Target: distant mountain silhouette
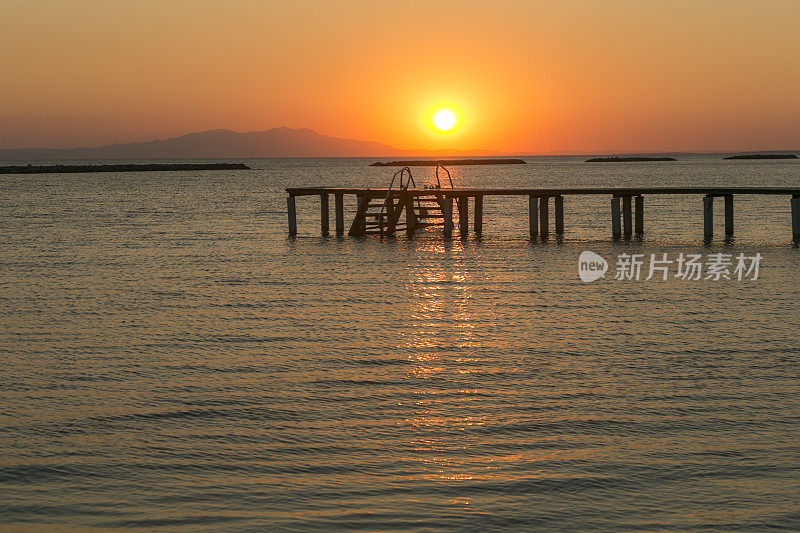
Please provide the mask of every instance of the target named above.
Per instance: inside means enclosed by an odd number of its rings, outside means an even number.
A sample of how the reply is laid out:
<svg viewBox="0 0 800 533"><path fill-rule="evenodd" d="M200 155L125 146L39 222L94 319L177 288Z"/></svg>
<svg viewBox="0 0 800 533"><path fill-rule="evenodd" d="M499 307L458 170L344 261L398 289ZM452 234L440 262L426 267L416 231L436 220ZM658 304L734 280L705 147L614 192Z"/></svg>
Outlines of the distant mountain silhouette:
<svg viewBox="0 0 800 533"><path fill-rule="evenodd" d="M371 157L406 156L430 154L445 155L496 155L497 152L482 150L404 150L376 142L336 138L320 134L310 129L295 129L280 126L266 131L246 132L240 133L225 129L221 129L189 134L169 139L111 145L91 148L57 149L42 148L0 149L0 160L58 160L81 159L167 159L190 158L255 158L308 157Z"/></svg>

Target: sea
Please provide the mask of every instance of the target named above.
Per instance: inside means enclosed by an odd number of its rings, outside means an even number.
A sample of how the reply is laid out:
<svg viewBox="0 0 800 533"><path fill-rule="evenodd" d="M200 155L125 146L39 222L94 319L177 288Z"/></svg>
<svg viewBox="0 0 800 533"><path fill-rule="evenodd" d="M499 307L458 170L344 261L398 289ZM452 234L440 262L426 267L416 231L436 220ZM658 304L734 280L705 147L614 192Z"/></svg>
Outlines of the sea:
<svg viewBox="0 0 800 533"><path fill-rule="evenodd" d="M612 241L610 196L566 196L564 238L530 241L526 197L485 197L482 235L445 237L433 227L406 238L320 236L320 197L297 197L298 236L288 236L286 188L303 186L386 187L396 169L369 167L373 159L242 159L252 170L11 175L0 178L0 531L186 531L800 531L800 249L792 243L789 196L735 196L735 237L724 239L722 198L714 204L717 234L704 243L702 196L645 196L643 238ZM730 161L716 155L679 155L675 162L589 164L573 156L526 158L526 165L452 167L456 187L755 186L800 187L800 162L791 160ZM582 253L591 252L601 278L584 282L579 269ZM412 168L416 185L430 184L433 168ZM346 230L355 212L355 198L345 197Z"/></svg>

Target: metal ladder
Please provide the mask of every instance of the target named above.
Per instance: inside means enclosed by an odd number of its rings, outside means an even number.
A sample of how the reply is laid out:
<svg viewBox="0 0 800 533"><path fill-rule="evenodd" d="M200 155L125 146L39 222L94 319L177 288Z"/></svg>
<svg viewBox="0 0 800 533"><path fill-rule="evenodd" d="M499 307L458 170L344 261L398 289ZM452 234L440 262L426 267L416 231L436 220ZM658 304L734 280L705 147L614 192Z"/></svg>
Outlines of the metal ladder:
<svg viewBox="0 0 800 533"><path fill-rule="evenodd" d="M415 230L435 226L444 226L443 195L434 191L442 190L442 178L440 178L440 170L447 175L447 184L452 190L453 182L449 170L441 165L437 165L434 176L435 184L425 185L424 189L430 190L430 194L415 194L411 200L411 212L406 214L406 223L400 223L400 215L406 207L408 199L405 193L408 189L417 187L409 167L404 167L393 175L382 203L373 202L379 199L367 193L362 197L357 214L350 231L350 235L392 235L398 230L407 229L410 216Z"/></svg>

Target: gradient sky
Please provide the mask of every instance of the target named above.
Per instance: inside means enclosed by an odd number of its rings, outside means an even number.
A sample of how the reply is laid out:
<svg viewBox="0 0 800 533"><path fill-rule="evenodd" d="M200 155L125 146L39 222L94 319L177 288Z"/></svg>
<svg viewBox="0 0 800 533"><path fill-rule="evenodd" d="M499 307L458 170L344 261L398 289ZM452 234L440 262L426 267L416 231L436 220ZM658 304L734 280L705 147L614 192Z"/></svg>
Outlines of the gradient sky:
<svg viewBox="0 0 800 533"><path fill-rule="evenodd" d="M532 153L800 149L800 0L601 1L595 0L392 1L102 0L1 0L0 5L0 147L76 147L161 138L210 129L263 130L278 126L307 127L332 136L373 140L404 148L479 148ZM463 122L453 134L434 133L425 117L442 103L458 108Z"/></svg>

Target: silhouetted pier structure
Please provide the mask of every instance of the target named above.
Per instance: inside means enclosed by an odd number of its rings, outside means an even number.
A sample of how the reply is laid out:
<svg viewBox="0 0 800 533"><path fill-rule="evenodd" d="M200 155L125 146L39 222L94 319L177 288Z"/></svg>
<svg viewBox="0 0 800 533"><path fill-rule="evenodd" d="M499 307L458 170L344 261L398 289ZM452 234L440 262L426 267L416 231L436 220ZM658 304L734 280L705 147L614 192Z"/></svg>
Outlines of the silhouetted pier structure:
<svg viewBox="0 0 800 533"><path fill-rule="evenodd" d="M343 236L345 231L344 196L355 195L358 206L348 232L352 236L378 235L391 236L402 230L410 237L420 228L441 225L444 236L451 236L454 230L454 208L458 211L459 231L462 237L469 235L469 207L471 202L474 211L473 230L477 235L483 232L483 197L488 196L527 196L529 204L529 232L532 239L547 238L550 231L550 204L552 199L555 234L560 237L564 234L564 198L594 195L610 197L611 233L613 239L640 237L644 232L644 196L661 195L696 195L702 197L702 205L698 205L698 216L702 215L704 223L704 238L709 241L714 235L713 210L715 197L724 201L724 232L727 239L734 235L734 197L745 195L769 195L788 196L790 201L792 234L795 243L800 243L800 188L750 187L651 187L629 188L617 187L595 188L541 188L523 189L501 188L444 188L424 189L407 187L382 189L314 187L287 188L289 235L297 235L296 200L300 196L319 196L321 203L321 231L326 237L329 233L329 196L335 196L335 231L337 236Z"/></svg>

